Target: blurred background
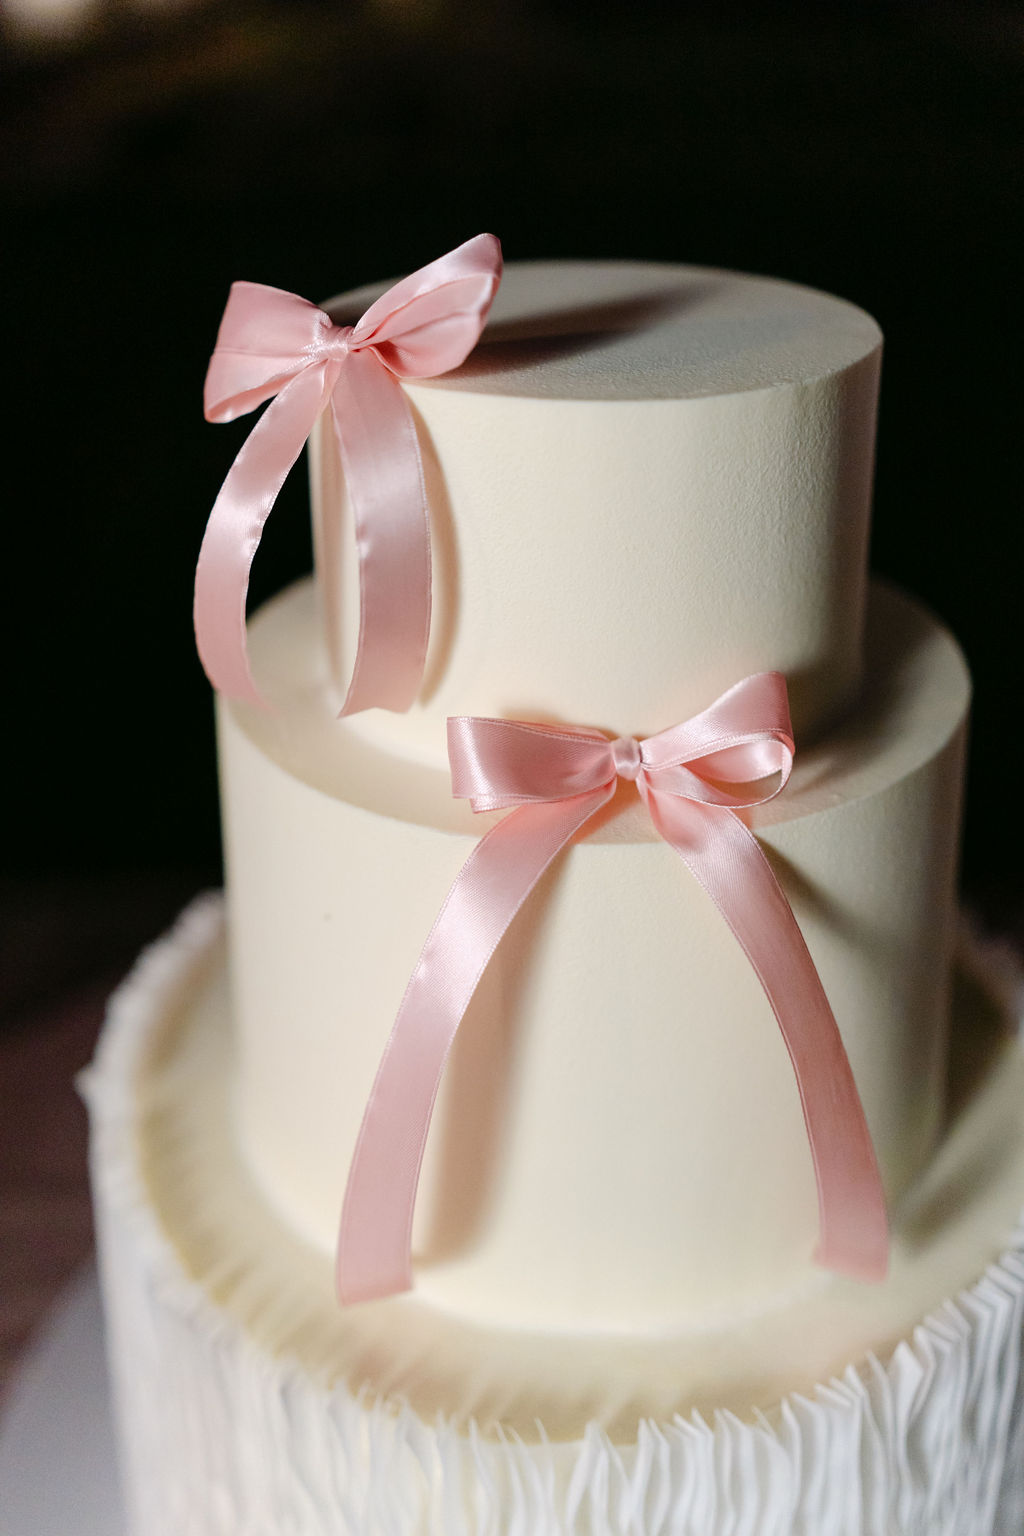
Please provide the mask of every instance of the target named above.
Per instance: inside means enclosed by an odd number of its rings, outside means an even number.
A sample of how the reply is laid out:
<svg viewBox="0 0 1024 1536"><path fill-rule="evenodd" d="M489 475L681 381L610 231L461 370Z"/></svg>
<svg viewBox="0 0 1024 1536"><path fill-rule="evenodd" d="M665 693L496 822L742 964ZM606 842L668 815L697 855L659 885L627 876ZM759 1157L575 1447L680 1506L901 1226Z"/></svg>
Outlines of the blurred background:
<svg viewBox="0 0 1024 1536"><path fill-rule="evenodd" d="M316 298L414 268L482 229L500 234L507 258L624 257L719 265L797 279L855 300L878 317L887 335L873 547L874 567L923 597L960 635L978 683L963 869L967 896L989 922L1022 935L1022 826L1014 810L1013 709L1021 695L1020 286L1024 6L991 0L778 4L532 0L133 0L9 0L0 7L0 232L7 268L0 301L6 381L4 754L8 781L0 885L0 1070L15 1116L0 1117L0 1159L22 1182L3 1196L16 1239L7 1340L20 1338L52 1272L89 1241L80 1195L81 1123L69 1090L58 1103L51 1083L88 1053L107 987L193 890L219 879L211 705L190 637L191 578L203 525L221 480L252 421L213 429L201 419L202 381L230 281L243 276ZM286 487L255 566L256 601L310 565L306 493L301 470ZM51 1213L45 1231L33 1223L25 1181Z"/></svg>

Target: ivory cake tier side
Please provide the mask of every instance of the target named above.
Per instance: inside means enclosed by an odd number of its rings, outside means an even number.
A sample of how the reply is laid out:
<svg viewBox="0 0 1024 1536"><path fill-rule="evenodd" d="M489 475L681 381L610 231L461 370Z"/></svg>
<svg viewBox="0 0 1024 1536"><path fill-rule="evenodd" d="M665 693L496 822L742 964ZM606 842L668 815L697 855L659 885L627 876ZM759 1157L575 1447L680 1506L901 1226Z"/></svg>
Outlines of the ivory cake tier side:
<svg viewBox="0 0 1024 1536"><path fill-rule="evenodd" d="M849 303L793 284L699 268L570 262L508 266L483 337L463 368L437 379L405 383L419 433L432 519L434 614L424 691L407 716L371 711L353 727L380 745L442 763L448 714L578 718L641 735L693 713L742 675L772 668L787 673L797 737L809 739L841 716L859 687L881 335L873 319ZM353 658L359 610L353 539L337 448L326 417L311 438L315 545L334 684L343 695ZM369 288L330 303L339 321L358 316L378 290Z"/></svg>
<svg viewBox="0 0 1024 1536"><path fill-rule="evenodd" d="M706 895L648 824L631 787L624 785L611 817L572 847L529 900L487 971L457 1039L429 1142L415 1235L416 1285L424 1296L463 1315L516 1327L652 1330L736 1315L812 1283L818 1203L795 1083L779 1030L743 953ZM292 1228L329 1253L359 1122L404 987L450 882L489 821L452 800L446 774L379 749L333 718L311 588L300 585L270 605L253 624L253 648L276 701L274 714L221 704L220 738L238 1063L235 1099L241 1142L254 1175ZM931 1156L942 1114L957 845L968 677L955 641L908 599L878 588L868 629L869 689L847 725L801 756L787 791L753 816L818 966L851 1059L891 1200L895 1205Z"/></svg>

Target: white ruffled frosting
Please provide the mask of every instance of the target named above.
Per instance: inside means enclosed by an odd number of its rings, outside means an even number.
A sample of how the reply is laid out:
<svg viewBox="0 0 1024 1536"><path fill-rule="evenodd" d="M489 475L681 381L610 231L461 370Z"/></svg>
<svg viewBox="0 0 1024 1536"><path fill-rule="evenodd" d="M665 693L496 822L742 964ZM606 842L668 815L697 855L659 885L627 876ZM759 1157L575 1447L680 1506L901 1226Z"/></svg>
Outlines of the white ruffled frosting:
<svg viewBox="0 0 1024 1536"><path fill-rule="evenodd" d="M414 1536L558 1536L893 1536L1017 1536L1024 1523L1024 1407L1020 1363L1024 1292L1024 1227L986 1268L978 1235L980 1279L937 1308L883 1360L875 1355L765 1413L670 1414L662 1423L645 1418L624 1438L593 1422L563 1441L494 1429L376 1397L373 1379L359 1390L302 1360L316 1345L294 1317L267 1315L261 1331L242 1320L261 1284L250 1255L216 1230L218 1200L236 1201L230 1164L230 1128L222 1119L200 1149L194 1187L182 1193L190 1231L168 1232L153 1201L167 1195L154 1126L187 1122L190 1084L175 1068L197 995L207 985L222 925L219 902L207 899L190 910L172 936L150 951L113 1001L101 1051L85 1082L94 1126L94 1172L115 1385L121 1420L134 1536ZM997 1176L1004 1195L1024 1195L1024 1159L1019 1152ZM292 1330L290 1350L274 1354L257 1337ZM984 1181L960 1200L968 1207L986 1204ZM932 1213L938 1226L960 1219L955 1198L950 1209ZM198 1274L199 1236L215 1261ZM257 1303L272 1315L275 1289ZM1001 1238L993 1228L986 1240L997 1254Z"/></svg>

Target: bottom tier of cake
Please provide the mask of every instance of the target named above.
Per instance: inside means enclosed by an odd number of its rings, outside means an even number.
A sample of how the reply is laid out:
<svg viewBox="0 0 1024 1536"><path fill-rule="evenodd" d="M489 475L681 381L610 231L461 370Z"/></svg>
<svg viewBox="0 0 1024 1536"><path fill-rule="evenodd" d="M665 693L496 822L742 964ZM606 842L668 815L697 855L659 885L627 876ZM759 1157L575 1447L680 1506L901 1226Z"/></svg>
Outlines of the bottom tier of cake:
<svg viewBox="0 0 1024 1536"><path fill-rule="evenodd" d="M329 1261L286 1230L254 1187L234 1144L221 904L211 898L192 907L173 934L148 954L114 1000L100 1052L85 1084L93 1120L93 1168L112 1365L133 1536L386 1536L582 1533L627 1536L1017 1536L1024 1527L1024 1392L1021 1351L1024 1310L1024 1055L1018 1047L1013 979L994 959L961 967L949 1120L936 1160L898 1212L891 1278L872 1288L822 1274L808 1290L716 1330L593 1337L485 1329L410 1296L341 1312L334 1305Z"/></svg>

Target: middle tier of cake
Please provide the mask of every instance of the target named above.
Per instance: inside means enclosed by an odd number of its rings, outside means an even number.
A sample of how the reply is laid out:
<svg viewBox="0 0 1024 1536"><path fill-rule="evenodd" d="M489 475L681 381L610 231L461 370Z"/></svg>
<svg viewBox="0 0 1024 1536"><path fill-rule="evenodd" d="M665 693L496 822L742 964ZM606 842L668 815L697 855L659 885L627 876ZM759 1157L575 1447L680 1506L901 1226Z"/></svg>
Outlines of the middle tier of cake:
<svg viewBox="0 0 1024 1536"><path fill-rule="evenodd" d="M568 850L531 896L488 969L455 1043L428 1145L414 1236L417 1288L424 1298L468 1317L515 1327L648 1332L752 1314L821 1283L811 1261L819 1221L814 1176L795 1083L780 1032L746 958L709 898L651 826L631 786L624 786L608 817ZM334 717L313 592L305 582L273 601L252 624L251 648L274 712L221 703L220 727L237 1060L236 1129L247 1164L285 1222L322 1251L333 1245L349 1159L379 1059L416 957L458 869L492 819L452 800L447 775L378 748ZM877 588L870 603L865 690L854 718L800 757L786 792L750 816L801 926L843 1034L893 1207L928 1161L941 1122L968 673L953 639L906 598Z"/></svg>

